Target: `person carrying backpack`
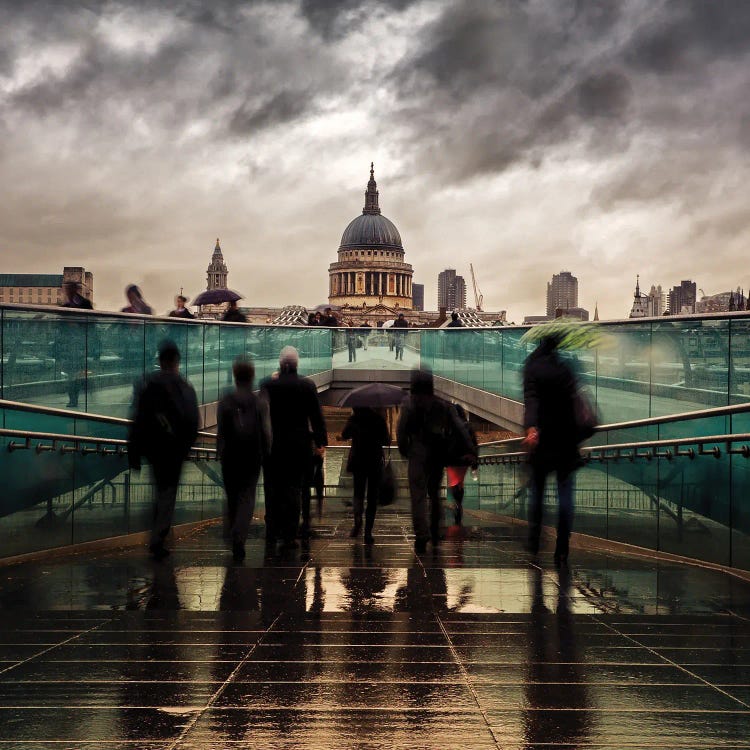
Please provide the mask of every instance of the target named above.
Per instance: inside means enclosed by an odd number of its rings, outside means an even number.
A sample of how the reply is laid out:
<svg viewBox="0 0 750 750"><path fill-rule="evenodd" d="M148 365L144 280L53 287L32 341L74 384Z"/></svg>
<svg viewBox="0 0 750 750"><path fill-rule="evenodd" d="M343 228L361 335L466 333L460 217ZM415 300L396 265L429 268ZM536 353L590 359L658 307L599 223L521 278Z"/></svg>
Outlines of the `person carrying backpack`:
<svg viewBox="0 0 750 750"><path fill-rule="evenodd" d="M155 489L153 524L149 550L156 559L162 559L170 553L163 543L171 528L182 467L197 436L199 421L199 413L196 394L191 385L179 374L180 354L176 344L169 339L159 345L159 371L148 376L135 396L133 416L128 439L128 456L131 469L140 470L142 457L146 458L152 467Z"/></svg>
<svg viewBox="0 0 750 750"><path fill-rule="evenodd" d="M272 438L268 404L253 393L252 388L255 370L252 361L239 356L232 365L236 389L224 395L219 403L217 413L217 449L221 463L227 502L227 527L235 561L240 562L245 559L245 545L255 506L257 484L261 467L270 454Z"/></svg>

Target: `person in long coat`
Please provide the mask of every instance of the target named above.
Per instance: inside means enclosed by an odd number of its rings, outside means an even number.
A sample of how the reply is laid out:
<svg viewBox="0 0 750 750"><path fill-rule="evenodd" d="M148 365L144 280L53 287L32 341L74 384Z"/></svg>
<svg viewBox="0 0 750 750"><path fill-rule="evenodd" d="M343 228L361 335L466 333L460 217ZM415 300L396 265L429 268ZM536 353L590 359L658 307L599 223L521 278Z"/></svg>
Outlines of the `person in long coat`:
<svg viewBox="0 0 750 750"><path fill-rule="evenodd" d="M354 409L341 434L341 439L353 441L346 469L353 474L354 484L353 502L354 524L350 534L350 538L356 538L361 534L363 511L365 515L364 538L365 544L374 544L374 539L372 534L382 480L384 461L383 446L390 444L390 434L384 417L376 410L364 407ZM365 494L367 499L366 511L364 510Z"/></svg>
<svg viewBox="0 0 750 750"><path fill-rule="evenodd" d="M543 513L544 488L547 475L556 472L559 512L554 560L558 565L567 561L573 520L573 504L574 472L580 463L575 407L577 384L573 370L560 356L558 351L559 337L550 336L541 340L536 350L530 354L524 366L523 379L525 412L524 423L526 434L524 444L530 454L531 476L531 497L529 539L529 551L534 554L538 553Z"/></svg>

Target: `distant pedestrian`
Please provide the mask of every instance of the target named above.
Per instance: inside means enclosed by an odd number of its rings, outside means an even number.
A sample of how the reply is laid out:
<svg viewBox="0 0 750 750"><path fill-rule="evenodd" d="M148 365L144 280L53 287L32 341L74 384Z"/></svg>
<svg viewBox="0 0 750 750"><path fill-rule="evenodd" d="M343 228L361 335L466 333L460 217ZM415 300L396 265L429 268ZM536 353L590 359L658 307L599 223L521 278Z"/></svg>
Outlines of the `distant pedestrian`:
<svg viewBox="0 0 750 750"><path fill-rule="evenodd" d="M309 313L308 316L307 325L312 327L317 325L316 321L316 317L317 313Z"/></svg>
<svg viewBox="0 0 750 750"><path fill-rule="evenodd" d="M186 306L187 300L186 296L181 295L176 296L176 307L169 313L169 317L173 317L189 319L193 319L194 315L189 310Z"/></svg>
<svg viewBox="0 0 750 750"><path fill-rule="evenodd" d="M254 365L249 359L238 358L234 361L233 368L236 389L224 395L219 403L217 413L217 448L221 464L225 490L227 497L227 527L235 561L241 562L245 557L245 545L255 507L257 483L262 465L271 453L272 437L268 403L253 393Z"/></svg>
<svg viewBox="0 0 750 750"><path fill-rule="evenodd" d="M236 301L229 301L227 309L222 318L222 321L227 322L233 322L246 323L248 318L239 310Z"/></svg>
<svg viewBox="0 0 750 750"><path fill-rule="evenodd" d="M139 287L135 284L131 284L126 288L125 293L129 304L122 309L120 312L136 314L153 315L153 308L144 300L143 295Z"/></svg>
<svg viewBox="0 0 750 750"><path fill-rule="evenodd" d="M286 346L280 352L278 376L265 379L261 385L261 395L269 404L273 438L271 454L265 468L266 486L266 540L267 552L274 551L276 540L281 539L287 549L297 547L295 540L298 530L304 482L308 481L313 447L322 448L327 444L327 433L316 388L313 382L298 375L299 354L294 347Z"/></svg>
<svg viewBox="0 0 750 750"><path fill-rule="evenodd" d="M390 445L390 434L384 417L376 410L369 408L355 408L342 431L341 438L352 442L346 469L353 474L354 483L353 498L354 524L350 534L350 538L358 538L362 530L362 517L365 512L364 540L366 544L373 544L373 530L383 473L384 461L383 446ZM365 495L367 499L366 512L364 508Z"/></svg>
<svg viewBox="0 0 750 750"><path fill-rule="evenodd" d="M182 466L197 436L199 416L196 394L191 385L179 375L180 353L175 343L167 339L159 347L159 371L148 376L136 396L128 446L129 464L133 470L141 469L141 460L144 456L151 464L156 492L153 519L153 525L149 549L154 558L161 559L170 553L163 544L171 528Z"/></svg>
<svg viewBox="0 0 750 750"><path fill-rule="evenodd" d="M431 539L435 548L440 542L442 510L440 495L440 486L445 466L468 460L473 456L474 450L465 422L461 422L451 405L434 396L433 376L431 372L414 370L411 379L410 396L402 407L397 429L397 439L399 450L408 460L408 476L411 501L412 518L415 536L415 552L422 553L426 550L427 541Z"/></svg>
<svg viewBox="0 0 750 750"><path fill-rule="evenodd" d="M348 330L346 332L346 340L348 352L348 362L356 362L357 336L357 331L353 327L354 323L350 321Z"/></svg>
<svg viewBox="0 0 750 750"><path fill-rule="evenodd" d="M406 321L404 313L399 313L399 314L392 327L394 337L395 355L395 360L403 360L403 356L406 332L402 330L408 328L408 322Z"/></svg>
<svg viewBox="0 0 750 750"><path fill-rule="evenodd" d="M372 327L368 320L364 320L364 321L361 327L363 330L359 333L361 333L362 342L364 351L367 351L368 347L368 339L371 332Z"/></svg>
<svg viewBox="0 0 750 750"><path fill-rule="evenodd" d="M326 307L322 316L320 324L321 326L336 327L340 325L338 318L334 314L331 307Z"/></svg>
<svg viewBox="0 0 750 750"><path fill-rule="evenodd" d="M62 307L78 309L93 309L93 305L87 298L80 294L81 284L75 281L68 281L63 284L63 289L65 296L65 301L61 304Z"/></svg>
<svg viewBox="0 0 750 750"><path fill-rule="evenodd" d="M464 327L464 325L460 319L458 313L454 311L451 314L451 322L445 327L449 328L460 327Z"/></svg>
<svg viewBox="0 0 750 750"><path fill-rule="evenodd" d="M472 443L474 450L471 460L467 459L458 465L450 465L446 467L446 474L448 491L454 504L454 520L456 526L461 526L463 514L464 482L467 471L470 466L476 472L477 464L477 437L467 418L466 412L460 404L453 404L454 408L458 417L465 425Z"/></svg>
<svg viewBox="0 0 750 750"><path fill-rule="evenodd" d="M525 412L524 421L526 432L524 444L530 454L531 474L531 497L529 537L529 549L532 554L538 553L543 513L544 488L547 474L556 472L559 511L554 561L558 565L566 562L569 554L569 540L573 519L573 503L574 473L579 464L578 431L574 406L577 389L576 375L558 354L559 336L551 335L541 340L536 350L529 355L524 366L523 379Z"/></svg>

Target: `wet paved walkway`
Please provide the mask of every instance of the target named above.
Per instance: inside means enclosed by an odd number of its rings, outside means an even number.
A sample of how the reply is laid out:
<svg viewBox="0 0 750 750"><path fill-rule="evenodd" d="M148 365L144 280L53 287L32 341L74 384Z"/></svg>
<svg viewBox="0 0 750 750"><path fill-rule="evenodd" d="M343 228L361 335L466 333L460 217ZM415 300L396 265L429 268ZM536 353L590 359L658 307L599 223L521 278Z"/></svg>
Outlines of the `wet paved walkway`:
<svg viewBox="0 0 750 750"><path fill-rule="evenodd" d="M249 748L562 748L750 748L750 584L699 568L576 551L569 571L556 572L548 555L531 564L512 528L484 526L465 541L447 541L436 555L414 556L405 513L383 512L372 552L345 537L349 526L343 516L326 520L310 549L264 561L261 539L251 540L245 564L233 566L215 525L181 542L168 562L151 563L141 550L122 550L0 569L0 746L23 750L78 748L200 749Z"/></svg>

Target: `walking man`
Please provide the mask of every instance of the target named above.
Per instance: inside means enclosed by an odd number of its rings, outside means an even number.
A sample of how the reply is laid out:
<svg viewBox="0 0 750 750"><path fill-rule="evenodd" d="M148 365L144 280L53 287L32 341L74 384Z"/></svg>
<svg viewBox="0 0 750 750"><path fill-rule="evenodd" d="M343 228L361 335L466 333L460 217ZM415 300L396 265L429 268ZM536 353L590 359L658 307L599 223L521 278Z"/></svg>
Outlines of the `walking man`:
<svg viewBox="0 0 750 750"><path fill-rule="evenodd" d="M236 388L222 397L217 409L217 448L221 464L225 490L227 497L227 526L235 562L241 562L245 557L245 545L256 502L256 489L261 467L271 453L272 437L268 404L253 393L252 387L255 371L251 360L239 356L233 363L233 372Z"/></svg>
<svg viewBox="0 0 750 750"><path fill-rule="evenodd" d="M294 347L286 346L280 352L278 376L265 379L261 386L261 396L268 400L273 438L271 453L265 470L266 480L266 551L272 552L279 538L286 549L297 547L295 540L299 524L303 489L310 476L313 446L322 449L327 443L327 433L315 385L309 380L298 375L299 354Z"/></svg>
<svg viewBox="0 0 750 750"><path fill-rule="evenodd" d="M170 554L163 543L171 528L182 466L197 436L199 421L199 414L196 395L192 386L179 375L180 353L174 341L166 340L159 347L159 371L150 375L137 395L129 437L128 452L130 467L135 470L141 469L141 458L145 457L151 465L156 489L152 531L149 550L157 560Z"/></svg>

